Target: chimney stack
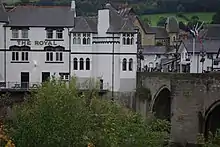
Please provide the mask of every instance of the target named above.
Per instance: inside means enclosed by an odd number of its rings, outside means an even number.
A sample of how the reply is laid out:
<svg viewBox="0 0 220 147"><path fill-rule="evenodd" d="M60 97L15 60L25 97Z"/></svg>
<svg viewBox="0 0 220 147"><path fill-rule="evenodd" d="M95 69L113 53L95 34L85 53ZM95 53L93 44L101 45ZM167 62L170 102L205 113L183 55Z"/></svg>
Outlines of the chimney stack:
<svg viewBox="0 0 220 147"><path fill-rule="evenodd" d="M72 0L71 3L71 10L73 13L74 17L76 17L76 7L75 0Z"/></svg>

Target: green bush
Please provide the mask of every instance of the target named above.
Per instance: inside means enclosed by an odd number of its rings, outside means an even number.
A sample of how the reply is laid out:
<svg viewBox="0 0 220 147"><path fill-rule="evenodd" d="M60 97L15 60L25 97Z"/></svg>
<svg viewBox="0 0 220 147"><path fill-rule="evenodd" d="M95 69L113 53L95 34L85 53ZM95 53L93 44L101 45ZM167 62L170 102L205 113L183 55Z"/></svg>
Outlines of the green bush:
<svg viewBox="0 0 220 147"><path fill-rule="evenodd" d="M13 111L15 112L15 118L10 122L5 122L9 131L8 133L13 139L17 147L65 147L69 146L74 147L85 147L89 142L93 143L96 147L132 147L136 146L141 147L160 147L168 136L167 130L168 126L167 122L154 119L148 119L146 122L140 115L112 102L99 99L97 95L97 91L93 90L93 94L90 93L80 96L75 86L75 81L74 79L70 82L69 86L61 81L57 80L53 80L50 82L43 84L38 90L34 91L30 98L26 100L23 104L13 107Z"/></svg>
<svg viewBox="0 0 220 147"><path fill-rule="evenodd" d="M215 132L217 133L212 134L210 131L206 139L204 136L205 135L199 135L198 138L198 143L203 145L203 147L219 147L220 145L220 131L219 129Z"/></svg>

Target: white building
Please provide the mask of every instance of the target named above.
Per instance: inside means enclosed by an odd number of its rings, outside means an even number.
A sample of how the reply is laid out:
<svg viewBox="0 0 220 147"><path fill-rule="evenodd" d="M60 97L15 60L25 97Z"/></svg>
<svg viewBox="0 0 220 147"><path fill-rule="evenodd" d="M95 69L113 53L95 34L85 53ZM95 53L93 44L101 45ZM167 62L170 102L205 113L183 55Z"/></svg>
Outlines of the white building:
<svg viewBox="0 0 220 147"><path fill-rule="evenodd" d="M6 13L2 4L0 8L0 44L1 48L0 57L0 77L2 82L6 83L6 88L32 86L36 83L40 83L44 81L49 77L54 76L63 78L65 80L69 80L69 75L77 77L79 83L83 83L91 78L96 78L102 83L105 89L117 91L130 91L135 89L136 81L136 60L137 47L136 43L137 37L135 28L129 20L123 17L108 3L104 9L98 11L98 17L81 17L76 16L75 5L75 1L72 1L71 7L25 6L18 6Z"/></svg>

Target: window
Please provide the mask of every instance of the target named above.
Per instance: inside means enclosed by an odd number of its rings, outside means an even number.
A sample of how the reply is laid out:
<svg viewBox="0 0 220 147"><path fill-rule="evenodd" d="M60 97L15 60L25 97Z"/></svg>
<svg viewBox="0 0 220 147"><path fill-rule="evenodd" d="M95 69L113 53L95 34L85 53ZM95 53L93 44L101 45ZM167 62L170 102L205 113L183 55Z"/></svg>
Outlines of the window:
<svg viewBox="0 0 220 147"><path fill-rule="evenodd" d="M66 80L64 81L69 80L69 73L59 73L61 81L62 80Z"/></svg>
<svg viewBox="0 0 220 147"><path fill-rule="evenodd" d="M53 52L46 52L46 61L53 61Z"/></svg>
<svg viewBox="0 0 220 147"><path fill-rule="evenodd" d="M19 30L17 29L12 29L12 38L19 38Z"/></svg>
<svg viewBox="0 0 220 147"><path fill-rule="evenodd" d="M123 40L123 44L126 45L133 45L134 43L134 34L130 34L126 33L128 34L123 34L123 38L122 36Z"/></svg>
<svg viewBox="0 0 220 147"><path fill-rule="evenodd" d="M74 33L73 36L73 44L81 44L81 34L79 33Z"/></svg>
<svg viewBox="0 0 220 147"><path fill-rule="evenodd" d="M90 34L88 33L83 33L83 44L90 44Z"/></svg>
<svg viewBox="0 0 220 147"><path fill-rule="evenodd" d="M28 52L22 52L22 61L28 61L29 57L28 59Z"/></svg>
<svg viewBox="0 0 220 147"><path fill-rule="evenodd" d="M63 61L63 53L61 52L56 52L56 61Z"/></svg>
<svg viewBox="0 0 220 147"><path fill-rule="evenodd" d="M124 58L122 62L122 70L125 71L127 70L127 60Z"/></svg>
<svg viewBox="0 0 220 147"><path fill-rule="evenodd" d="M12 52L12 61L18 61L19 59L19 52Z"/></svg>
<svg viewBox="0 0 220 147"><path fill-rule="evenodd" d="M73 68L74 70L78 70L78 62L77 58L74 58L73 63Z"/></svg>
<svg viewBox="0 0 220 147"><path fill-rule="evenodd" d="M213 58L213 54L208 53L207 56L208 59L212 59Z"/></svg>
<svg viewBox="0 0 220 147"><path fill-rule="evenodd" d="M84 59L82 58L80 58L80 70L83 70L84 68Z"/></svg>
<svg viewBox="0 0 220 147"><path fill-rule="evenodd" d="M24 29L22 30L21 31L22 36L21 34L22 38L28 38L28 29Z"/></svg>
<svg viewBox="0 0 220 147"><path fill-rule="evenodd" d="M56 38L58 39L62 39L63 37L63 30L56 30Z"/></svg>
<svg viewBox="0 0 220 147"><path fill-rule="evenodd" d="M129 60L129 71L132 71L133 69L133 59L131 57Z"/></svg>
<svg viewBox="0 0 220 147"><path fill-rule="evenodd" d="M48 29L47 31L46 29L46 36L48 39L52 39L53 37L53 30L52 29Z"/></svg>
<svg viewBox="0 0 220 147"><path fill-rule="evenodd" d="M90 70L90 59L88 58L86 58L86 70Z"/></svg>

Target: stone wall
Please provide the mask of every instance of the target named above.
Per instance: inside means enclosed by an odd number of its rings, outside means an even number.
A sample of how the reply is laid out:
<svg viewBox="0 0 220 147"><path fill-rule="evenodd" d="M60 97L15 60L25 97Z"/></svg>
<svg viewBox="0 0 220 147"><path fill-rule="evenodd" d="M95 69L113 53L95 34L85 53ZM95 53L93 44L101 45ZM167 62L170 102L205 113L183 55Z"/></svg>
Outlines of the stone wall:
<svg viewBox="0 0 220 147"><path fill-rule="evenodd" d="M220 100L220 75L215 73L211 74L180 74L170 73L172 74L166 73L138 73L137 85L141 85L145 87L150 89L152 97L151 96L151 101L147 101L141 102L139 98L137 100L137 105L139 108L139 110L137 106L137 110L146 115L151 110L158 93L164 88L170 89L171 93L171 126L172 124L171 133L171 140L174 142L179 142L186 143L184 142L192 143L196 143L198 133L204 133L204 126L205 124L207 111L209 110L213 103ZM203 118L201 120L200 114Z"/></svg>

